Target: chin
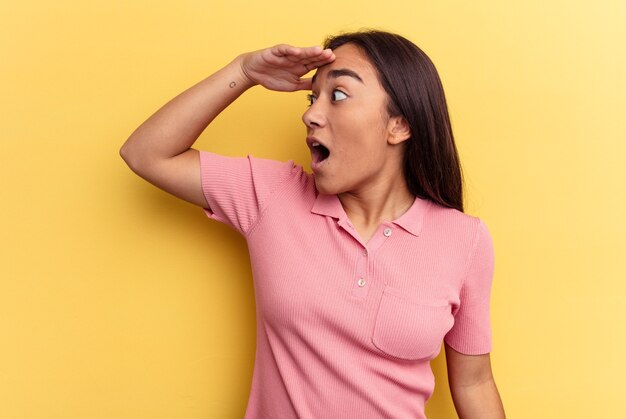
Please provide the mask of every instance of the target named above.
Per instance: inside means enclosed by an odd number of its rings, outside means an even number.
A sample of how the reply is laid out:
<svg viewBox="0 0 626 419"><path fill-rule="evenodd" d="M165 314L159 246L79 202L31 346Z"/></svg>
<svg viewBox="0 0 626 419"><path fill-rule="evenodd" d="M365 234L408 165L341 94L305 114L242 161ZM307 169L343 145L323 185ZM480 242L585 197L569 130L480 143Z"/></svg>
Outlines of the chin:
<svg viewBox="0 0 626 419"><path fill-rule="evenodd" d="M328 187L325 183L320 181L316 176L315 178L315 183L317 191L321 194L326 195L332 195L337 194L337 191L333 190L333 189Z"/></svg>
<svg viewBox="0 0 626 419"><path fill-rule="evenodd" d="M340 185L329 185L328 182L325 182L315 177L315 185L317 190L320 194L329 195L338 195L342 193L349 191L344 185L343 189Z"/></svg>

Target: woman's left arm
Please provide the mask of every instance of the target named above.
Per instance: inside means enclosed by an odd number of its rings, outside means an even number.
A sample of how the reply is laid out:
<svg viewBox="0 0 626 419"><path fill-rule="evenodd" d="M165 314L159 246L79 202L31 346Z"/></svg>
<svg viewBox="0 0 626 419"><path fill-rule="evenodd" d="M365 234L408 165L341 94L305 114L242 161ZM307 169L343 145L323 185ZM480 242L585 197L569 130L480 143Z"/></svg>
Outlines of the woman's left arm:
<svg viewBox="0 0 626 419"><path fill-rule="evenodd" d="M505 412L492 373L489 353L481 355L467 355L457 352L444 341L449 384L452 397L459 419L506 419Z"/></svg>

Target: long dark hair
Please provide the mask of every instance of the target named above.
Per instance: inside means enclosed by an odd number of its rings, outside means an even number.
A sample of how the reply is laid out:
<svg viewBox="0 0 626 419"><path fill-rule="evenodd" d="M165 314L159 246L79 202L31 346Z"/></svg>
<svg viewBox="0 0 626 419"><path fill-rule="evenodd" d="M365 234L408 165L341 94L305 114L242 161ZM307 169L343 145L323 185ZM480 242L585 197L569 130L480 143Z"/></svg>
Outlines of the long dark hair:
<svg viewBox="0 0 626 419"><path fill-rule="evenodd" d="M324 44L325 48L335 49L344 44L354 44L364 52L378 72L379 80L389 97L388 110L389 116L403 116L410 126L411 136L406 142L403 166L404 176L410 192L414 195L463 212L463 181L461 167L451 127L447 105L441 81L434 65L427 55L413 43L400 35L377 30L368 30L341 34L327 38Z"/></svg>

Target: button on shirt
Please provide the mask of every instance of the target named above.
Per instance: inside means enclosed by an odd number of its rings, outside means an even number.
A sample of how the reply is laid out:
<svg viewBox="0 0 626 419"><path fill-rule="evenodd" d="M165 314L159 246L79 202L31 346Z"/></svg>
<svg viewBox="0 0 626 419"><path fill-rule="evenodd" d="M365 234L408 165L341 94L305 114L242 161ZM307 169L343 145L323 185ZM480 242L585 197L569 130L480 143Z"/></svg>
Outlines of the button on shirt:
<svg viewBox="0 0 626 419"><path fill-rule="evenodd" d="M292 161L284 162L252 157L227 157L200 150L202 189L209 205L203 212L210 218L229 225L245 237L250 253L257 310L257 324L255 365L245 418L360 418L425 418L424 407L434 389L434 378L429 362L440 353L443 340L460 353L475 355L491 352L489 306L494 264L492 241L488 229L481 219L418 197L410 208L396 220L383 221L371 239L365 243L353 227L336 195L320 195L315 188L314 177Z"/></svg>

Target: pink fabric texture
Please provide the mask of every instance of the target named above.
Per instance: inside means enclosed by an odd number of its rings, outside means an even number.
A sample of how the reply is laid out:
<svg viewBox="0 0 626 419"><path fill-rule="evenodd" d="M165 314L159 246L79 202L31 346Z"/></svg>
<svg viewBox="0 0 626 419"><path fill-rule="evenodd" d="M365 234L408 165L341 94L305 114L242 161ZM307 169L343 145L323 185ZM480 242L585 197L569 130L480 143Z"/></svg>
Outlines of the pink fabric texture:
<svg viewBox="0 0 626 419"><path fill-rule="evenodd" d="M467 354L483 354L492 351L489 305L494 268L494 255L490 233L481 219L417 197L410 209L396 220L383 222L367 244L362 240L347 216L337 196L317 194L313 176L292 161L282 162L252 157L227 157L200 150L202 187L210 208L203 209L208 217L231 226L247 240L253 274L257 327L254 371L245 418L343 418L425 418L424 408L436 385L429 362L440 353L443 340L459 352Z"/></svg>

